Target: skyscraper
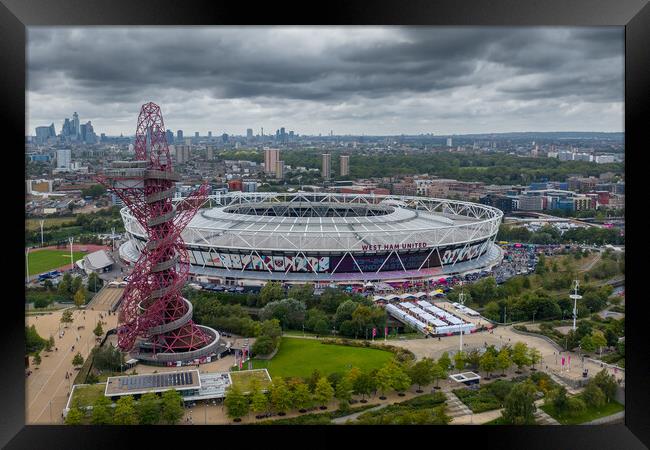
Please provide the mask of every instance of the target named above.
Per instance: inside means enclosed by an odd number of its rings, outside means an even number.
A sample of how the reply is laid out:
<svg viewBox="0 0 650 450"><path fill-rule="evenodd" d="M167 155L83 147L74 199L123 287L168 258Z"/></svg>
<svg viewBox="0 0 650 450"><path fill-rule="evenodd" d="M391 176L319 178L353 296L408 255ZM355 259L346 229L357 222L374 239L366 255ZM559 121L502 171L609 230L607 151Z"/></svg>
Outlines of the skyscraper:
<svg viewBox="0 0 650 450"><path fill-rule="evenodd" d="M275 178L278 179L283 179L284 175L284 162L280 160L281 161L276 161L275 168Z"/></svg>
<svg viewBox="0 0 650 450"><path fill-rule="evenodd" d="M268 148L264 148L265 156L265 160L264 169L265 173L274 173L276 169L276 163L279 159L279 149Z"/></svg>
<svg viewBox="0 0 650 450"><path fill-rule="evenodd" d="M212 160L214 156L214 146L212 145L208 145L206 151L206 155L208 160Z"/></svg>
<svg viewBox="0 0 650 450"><path fill-rule="evenodd" d="M166 138L168 145L170 145L174 143L174 135L172 131L173 130L167 129L166 132Z"/></svg>
<svg viewBox="0 0 650 450"><path fill-rule="evenodd" d="M73 126L73 135L78 137L80 134L80 124L79 117L76 111L73 114L72 124Z"/></svg>
<svg viewBox="0 0 650 450"><path fill-rule="evenodd" d="M183 141L183 131L181 130L177 130L177 141L180 143L184 142Z"/></svg>
<svg viewBox="0 0 650 450"><path fill-rule="evenodd" d="M35 131L36 133L36 138L37 142L41 143L45 143L51 137L56 137L55 128L53 122L50 126L46 126L36 127Z"/></svg>
<svg viewBox="0 0 650 450"><path fill-rule="evenodd" d="M70 169L71 151L70 149L59 149L61 150L57 150L57 162L56 164L57 168L63 168Z"/></svg>
<svg viewBox="0 0 650 450"><path fill-rule="evenodd" d="M246 131L247 134L246 135L248 140L254 139L253 138L253 129L249 128Z"/></svg>
<svg viewBox="0 0 650 450"><path fill-rule="evenodd" d="M322 178L326 179L326 180L330 179L331 173L331 154L327 153L323 154L322 155Z"/></svg>
<svg viewBox="0 0 650 450"><path fill-rule="evenodd" d="M340 175L343 176L348 176L349 174L349 156L347 155L341 155L340 158Z"/></svg>
<svg viewBox="0 0 650 450"><path fill-rule="evenodd" d="M195 138L199 138L199 132L197 132L199 131L195 132Z"/></svg>
<svg viewBox="0 0 650 450"><path fill-rule="evenodd" d="M211 138L212 136L212 132L210 131L208 131L208 138Z"/></svg>
<svg viewBox="0 0 650 450"><path fill-rule="evenodd" d="M229 141L229 137L227 133L223 133L222 135L222 139L223 143L228 143Z"/></svg>
<svg viewBox="0 0 650 450"><path fill-rule="evenodd" d="M447 147L452 147L452 139L453 138L449 137L446 142Z"/></svg>

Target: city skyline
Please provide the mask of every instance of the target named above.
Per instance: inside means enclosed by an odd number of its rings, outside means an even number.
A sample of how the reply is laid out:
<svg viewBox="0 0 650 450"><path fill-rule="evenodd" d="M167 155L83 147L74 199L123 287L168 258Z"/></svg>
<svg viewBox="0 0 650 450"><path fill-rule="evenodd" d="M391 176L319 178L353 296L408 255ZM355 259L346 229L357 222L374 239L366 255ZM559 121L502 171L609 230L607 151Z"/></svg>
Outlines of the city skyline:
<svg viewBox="0 0 650 450"><path fill-rule="evenodd" d="M159 102L166 113L165 127L187 133L244 135L249 127L257 133L264 126L267 136L283 126L302 135L346 135L453 134L564 131L623 132L623 29L619 27L581 28L377 27L198 27L186 28L136 27L28 28L28 78L26 134L33 135L35 127L54 123L58 135L64 119L76 111L105 135L132 135L135 125L130 119L141 103L149 99Z"/></svg>

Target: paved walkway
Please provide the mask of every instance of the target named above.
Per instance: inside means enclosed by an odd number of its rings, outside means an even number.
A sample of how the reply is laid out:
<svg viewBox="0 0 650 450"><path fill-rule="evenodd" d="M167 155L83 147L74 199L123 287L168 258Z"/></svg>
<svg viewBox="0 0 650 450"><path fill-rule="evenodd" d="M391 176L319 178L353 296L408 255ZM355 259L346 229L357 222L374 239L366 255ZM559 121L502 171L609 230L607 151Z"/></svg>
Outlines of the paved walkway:
<svg viewBox="0 0 650 450"><path fill-rule="evenodd" d="M613 423L622 422L625 416L625 411L620 411L620 412L613 414L609 416L599 418L589 422L585 423L581 425L596 425Z"/></svg>
<svg viewBox="0 0 650 450"><path fill-rule="evenodd" d="M447 398L447 414L454 418L473 414L470 408L466 405L452 392L448 390L445 394Z"/></svg>
<svg viewBox="0 0 650 450"><path fill-rule="evenodd" d="M31 315L26 318L26 326L35 325L38 334L46 339L54 335L56 351L49 352L41 351L41 357L42 361L38 369L33 365L33 358L30 358L30 369L32 373L26 380L26 424L62 424L61 412L65 407L74 378L78 372L72 365L73 356L78 352L86 359L95 344L95 336L93 331L99 319L99 314L103 315L103 327L105 331L116 326L117 315L106 316L105 312L94 310L79 310L73 309L73 322L65 328L59 324L63 309L46 315ZM66 331L63 336L59 338L59 329ZM69 379L65 378L66 372L73 374ZM79 331L78 326L84 327ZM74 351L70 350L74 344Z"/></svg>
<svg viewBox="0 0 650 450"><path fill-rule="evenodd" d="M388 406L390 404L386 403L373 408L370 408L366 410L351 414L351 415L341 417L331 420L332 424L341 425L339 424L344 424L349 421L353 421L357 419L360 415L367 412L379 410Z"/></svg>

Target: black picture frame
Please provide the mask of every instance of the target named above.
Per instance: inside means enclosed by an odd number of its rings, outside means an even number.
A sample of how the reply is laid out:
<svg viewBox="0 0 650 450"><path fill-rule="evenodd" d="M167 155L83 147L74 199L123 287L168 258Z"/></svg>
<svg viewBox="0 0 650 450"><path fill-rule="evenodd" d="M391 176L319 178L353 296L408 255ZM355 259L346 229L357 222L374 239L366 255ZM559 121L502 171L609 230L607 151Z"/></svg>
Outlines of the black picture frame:
<svg viewBox="0 0 650 450"><path fill-rule="evenodd" d="M315 447L350 444L357 446L433 445L438 442L451 448L469 445L479 448L637 449L650 445L650 398L647 382L650 372L646 312L641 282L646 272L645 242L641 236L644 204L639 189L645 166L642 159L647 149L648 100L650 96L650 7L646 0L564 0L402 1L334 1L319 3L278 4L274 2L258 5L242 2L150 0L0 0L0 88L3 100L2 123L8 128L4 135L6 166L2 178L6 186L24 186L17 169L24 161L20 148L24 148L25 92L25 27L35 25L266 25L273 24L384 25L595 26L611 25L625 26L625 130L627 203L639 210L628 208L626 265L628 269L627 290L626 344L627 350L625 425L540 427L400 427L385 429L362 427L308 427L296 428L241 426L233 427L95 427L25 426L23 306L20 301L24 269L21 263L24 250L19 238L8 239L13 253L5 252L3 289L11 288L4 297L2 340L3 379L0 383L0 444L9 448L124 448L181 445L189 447L237 445L249 448L253 439L265 447L286 446ZM22 202L5 189L5 214L18 228L24 213ZM3 228L10 234L14 225L7 222ZM325 439L315 439L315 432L323 435Z"/></svg>

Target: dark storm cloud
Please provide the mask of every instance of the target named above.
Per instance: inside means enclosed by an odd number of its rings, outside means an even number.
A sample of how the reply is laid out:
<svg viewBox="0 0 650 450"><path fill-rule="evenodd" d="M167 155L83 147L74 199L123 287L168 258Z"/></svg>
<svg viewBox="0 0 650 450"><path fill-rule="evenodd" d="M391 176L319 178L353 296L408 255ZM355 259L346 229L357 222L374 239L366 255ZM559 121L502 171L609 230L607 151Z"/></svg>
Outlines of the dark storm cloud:
<svg viewBox="0 0 650 450"><path fill-rule="evenodd" d="M595 111L600 103L623 104L623 28L506 28L364 27L342 28L324 27L302 28L293 27L89 28L30 28L28 36L28 95L31 119L49 122L62 116L46 119L44 112L58 111L57 107L94 109L85 115L113 122L131 105L153 97L169 106L179 121L190 106L194 117L215 115L213 120L243 128L235 117L251 121L302 118L304 132L316 132L306 127L327 116L329 121L350 117L350 132L375 132L386 127L369 123L380 117L393 117L394 126L413 133L412 123L423 119L440 124L460 116L484 116L491 121L494 115L517 111L534 104L551 112L571 102L571 111ZM621 129L621 115L609 129ZM605 126L602 117L594 125L594 129ZM417 129L421 131L451 132L455 130ZM583 117L575 126L584 126L587 117ZM540 122L536 116L530 129Z"/></svg>

